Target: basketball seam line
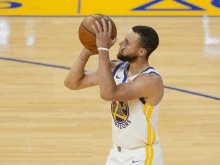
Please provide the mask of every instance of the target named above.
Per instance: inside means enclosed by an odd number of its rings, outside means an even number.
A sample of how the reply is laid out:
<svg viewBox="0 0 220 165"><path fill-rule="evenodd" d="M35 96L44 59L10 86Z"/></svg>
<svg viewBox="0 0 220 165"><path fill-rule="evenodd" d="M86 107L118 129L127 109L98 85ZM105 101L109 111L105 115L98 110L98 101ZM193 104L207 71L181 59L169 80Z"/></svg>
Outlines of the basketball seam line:
<svg viewBox="0 0 220 165"><path fill-rule="evenodd" d="M107 21L105 17L102 16L104 15L99 14L95 14L98 15L103 19L104 19L107 24L107 28L108 26L108 19ZM101 22L97 19L95 18L97 17L95 17L92 15L90 16L94 18L103 26L102 23L103 22ZM110 20L109 20L109 21L113 22Z"/></svg>
<svg viewBox="0 0 220 165"><path fill-rule="evenodd" d="M102 22L101 22L93 16L91 14L91 17L95 18L102 26ZM102 18L104 19L100 14L96 14L98 15Z"/></svg>
<svg viewBox="0 0 220 165"><path fill-rule="evenodd" d="M106 18L104 17L104 15L101 14L96 14L96 15L99 15L101 18L104 19L106 23L108 23L108 20L106 20ZM100 21L96 19L96 17L93 16L93 15L91 15L93 18L95 18L97 21ZM109 21L112 21L109 19ZM106 17L107 17L107 16ZM106 21L107 21L107 22Z"/></svg>
<svg viewBox="0 0 220 165"><path fill-rule="evenodd" d="M102 14L95 14L98 15L103 19L106 21L106 20L105 16L104 18ZM89 15L94 18L99 22L102 26L102 23L97 19L96 19L97 18L92 15ZM111 23L113 22L109 19L109 20ZM108 23L108 22L109 21L105 22ZM113 35L113 30L112 33ZM108 27L108 24L107 25Z"/></svg>
<svg viewBox="0 0 220 165"><path fill-rule="evenodd" d="M83 26L83 24L80 25L88 32L94 36L97 36L95 35L88 30L88 29Z"/></svg>

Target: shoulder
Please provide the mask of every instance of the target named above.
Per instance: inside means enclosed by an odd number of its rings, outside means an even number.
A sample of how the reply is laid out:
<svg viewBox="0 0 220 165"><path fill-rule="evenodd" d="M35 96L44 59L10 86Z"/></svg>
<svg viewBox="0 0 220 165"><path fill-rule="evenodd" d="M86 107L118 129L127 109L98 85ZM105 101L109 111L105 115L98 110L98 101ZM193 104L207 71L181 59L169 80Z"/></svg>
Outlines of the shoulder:
<svg viewBox="0 0 220 165"><path fill-rule="evenodd" d="M151 72L149 73L142 73L139 75L138 75L136 79L153 79L162 80L161 76L156 72Z"/></svg>
<svg viewBox="0 0 220 165"><path fill-rule="evenodd" d="M155 73L144 73L140 75L139 75L134 81L139 83L145 86L145 85L149 86L153 88L161 89L165 88L163 86L163 82L161 76Z"/></svg>
<svg viewBox="0 0 220 165"><path fill-rule="evenodd" d="M142 86L142 89L143 95L147 102L151 105L156 105L162 100L164 93L164 87L162 79L160 75L153 73L146 73L142 74L135 79L136 83L135 84L139 86Z"/></svg>

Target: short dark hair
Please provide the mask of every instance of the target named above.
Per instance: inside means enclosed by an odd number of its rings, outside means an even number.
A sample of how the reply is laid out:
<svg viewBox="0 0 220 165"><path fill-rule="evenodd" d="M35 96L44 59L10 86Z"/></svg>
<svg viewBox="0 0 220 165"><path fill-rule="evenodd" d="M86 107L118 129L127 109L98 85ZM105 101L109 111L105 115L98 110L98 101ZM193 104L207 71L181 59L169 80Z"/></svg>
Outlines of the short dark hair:
<svg viewBox="0 0 220 165"><path fill-rule="evenodd" d="M132 27L132 30L136 33L140 35L140 45L141 47L146 49L148 52L146 56L147 60L148 58L153 51L158 47L159 43L159 37L156 31L152 28L147 26L139 25L137 26Z"/></svg>

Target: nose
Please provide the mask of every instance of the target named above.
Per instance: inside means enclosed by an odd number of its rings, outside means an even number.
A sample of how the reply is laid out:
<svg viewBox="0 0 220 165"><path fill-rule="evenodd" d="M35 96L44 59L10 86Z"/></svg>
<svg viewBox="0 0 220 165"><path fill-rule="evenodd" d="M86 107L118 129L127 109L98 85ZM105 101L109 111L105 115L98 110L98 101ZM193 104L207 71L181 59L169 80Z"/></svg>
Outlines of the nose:
<svg viewBox="0 0 220 165"><path fill-rule="evenodd" d="M124 40L120 42L119 45L122 46L124 41Z"/></svg>
<svg viewBox="0 0 220 165"><path fill-rule="evenodd" d="M121 46L122 46L122 41L118 44Z"/></svg>

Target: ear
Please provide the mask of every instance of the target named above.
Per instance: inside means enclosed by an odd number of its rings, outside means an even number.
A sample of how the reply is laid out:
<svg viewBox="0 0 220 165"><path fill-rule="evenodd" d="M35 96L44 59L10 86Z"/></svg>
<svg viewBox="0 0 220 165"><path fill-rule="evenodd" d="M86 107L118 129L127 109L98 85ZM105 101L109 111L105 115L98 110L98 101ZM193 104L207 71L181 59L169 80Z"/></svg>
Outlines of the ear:
<svg viewBox="0 0 220 165"><path fill-rule="evenodd" d="M139 51L139 55L143 57L145 57L147 53L147 50L144 48L140 48Z"/></svg>

